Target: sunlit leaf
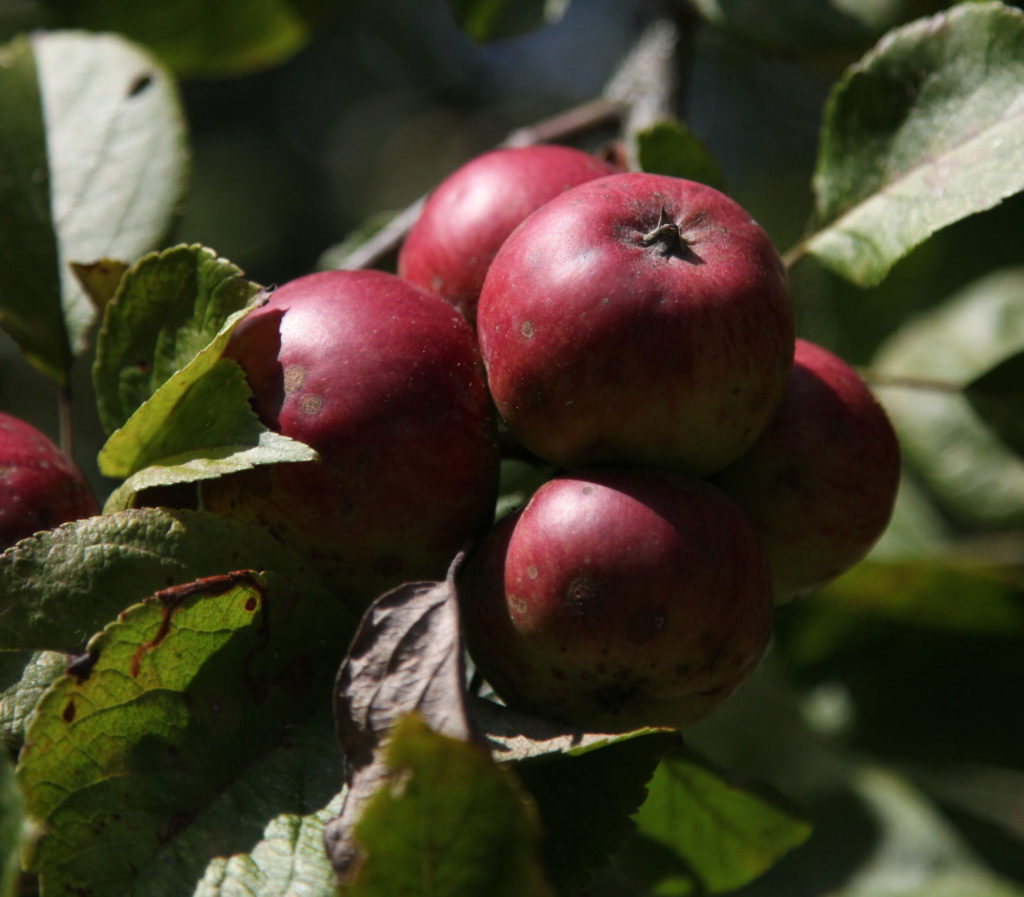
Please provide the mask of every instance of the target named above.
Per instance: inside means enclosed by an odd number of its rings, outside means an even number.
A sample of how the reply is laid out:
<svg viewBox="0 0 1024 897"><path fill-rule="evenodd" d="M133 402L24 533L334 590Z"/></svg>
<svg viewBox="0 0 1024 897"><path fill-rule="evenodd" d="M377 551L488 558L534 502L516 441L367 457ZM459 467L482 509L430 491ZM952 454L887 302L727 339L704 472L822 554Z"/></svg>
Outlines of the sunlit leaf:
<svg viewBox="0 0 1024 897"><path fill-rule="evenodd" d="M900 258L940 228L993 206L1024 188L1024 13L998 2L964 3L890 33L841 79L827 104L814 182L817 199L817 230L803 248L842 275L861 285L878 284Z"/></svg>
<svg viewBox="0 0 1024 897"><path fill-rule="evenodd" d="M58 263L66 325L73 348L80 348L97 314L69 265L111 258L131 262L165 242L179 212L188 178L189 160L185 122L175 83L167 71L142 48L115 34L56 31L35 33L31 38L36 57L45 118L50 173L52 214L58 240Z"/></svg>
<svg viewBox="0 0 1024 897"><path fill-rule="evenodd" d="M192 365L200 369L186 377L189 383L217 362L233 327L248 310L264 302L258 286L245 279L241 270L211 250L197 245L182 245L143 257L124 275L114 298L107 306L97 345L93 376L100 418L109 433L124 425L137 409L174 375Z"/></svg>
<svg viewBox="0 0 1024 897"><path fill-rule="evenodd" d="M391 897L396 894L430 894L439 897L474 897L482 894L513 897L528 894L540 897L551 893L543 879L538 854L540 834L536 813L510 771L496 764L482 747L432 732L416 715L401 719L393 729L385 752L389 781L369 801L354 834L365 851L365 859L345 893L358 897Z"/></svg>
<svg viewBox="0 0 1024 897"><path fill-rule="evenodd" d="M809 837L812 827L805 815L777 794L761 786L735 779L687 750L679 749L662 760L648 786L649 796L634 817L639 835L630 848L626 860L650 885L665 885L656 893L687 894L692 883L697 883L693 893L721 893L735 889L759 876Z"/></svg>
<svg viewBox="0 0 1024 897"><path fill-rule="evenodd" d="M249 469L260 464L314 461L318 454L306 445L265 428L248 405L251 394L242 369L232 360L219 359L207 371L199 364L191 365L159 388L152 398L142 405L122 428L112 433L97 459L103 474L130 478L107 500L106 512L127 508L137 493L149 488L197 481Z"/></svg>
<svg viewBox="0 0 1024 897"><path fill-rule="evenodd" d="M27 862L40 874L45 894L87 891L93 895L180 894L199 880L211 858L243 851L258 841L267 821L282 813L304 813L324 805L334 791L340 767L330 746L329 687L338 654L350 637L350 618L341 604L322 591L281 576L236 572L166 589L125 611L90 642L86 652L43 696L31 721L17 770L28 811L44 832L28 851Z"/></svg>
<svg viewBox="0 0 1024 897"><path fill-rule="evenodd" d="M325 822L339 811L341 798L339 794L323 810L304 815L284 814L275 817L265 829L262 840L250 852L212 860L193 897L234 897L241 894L253 897L336 897L338 893L337 879L323 849L323 830Z"/></svg>
<svg viewBox="0 0 1024 897"><path fill-rule="evenodd" d="M56 242L50 208L50 174L47 158L45 129L34 51L28 38L20 38L0 48L0 179L0 313L0 324L15 340L29 361L56 383L66 383L72 357L63 318Z"/></svg>

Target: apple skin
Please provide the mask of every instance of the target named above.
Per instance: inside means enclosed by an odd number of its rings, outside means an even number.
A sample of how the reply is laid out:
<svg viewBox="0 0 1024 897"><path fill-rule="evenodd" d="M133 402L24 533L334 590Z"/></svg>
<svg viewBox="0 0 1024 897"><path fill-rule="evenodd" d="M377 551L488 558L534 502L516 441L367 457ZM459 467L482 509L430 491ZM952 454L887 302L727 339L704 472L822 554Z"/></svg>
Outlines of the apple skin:
<svg viewBox="0 0 1024 897"><path fill-rule="evenodd" d="M456 552L486 529L493 518L500 466L494 417L473 332L461 315L439 297L394 275L376 271L330 271L303 276L278 288L266 305L251 313L237 328L225 354L242 364L253 392L255 411L268 428L311 445L320 455L319 461L273 465L209 482L203 493L206 508L256 521L306 556L353 605L362 607L381 592L404 581L442 578Z"/></svg>
<svg viewBox="0 0 1024 897"><path fill-rule="evenodd" d="M478 334L493 398L510 431L532 452L562 467L613 465L656 466L704 476L722 468L740 456L758 436L782 394L792 362L794 339L793 310L785 267L769 237L741 206L715 189L679 178L641 173L620 173L586 183L560 194L528 217L503 245L488 272L478 306Z"/></svg>
<svg viewBox="0 0 1024 897"><path fill-rule="evenodd" d="M398 274L437 293L459 309L471 324L475 321L476 305L488 267L504 240L526 216L569 187L615 172L616 168L581 150L559 145L537 145L533 146L496 149L473 158L442 181L430 194L420 215L400 248L397 263Z"/></svg>
<svg viewBox="0 0 1024 897"><path fill-rule="evenodd" d="M79 468L43 433L23 420L0 412L0 549L6 548L36 532L51 529L62 523L99 514L100 508Z"/></svg>
<svg viewBox="0 0 1024 897"><path fill-rule="evenodd" d="M782 400L767 428L744 456L713 479L748 513L763 538L773 573L776 602L783 602L814 589L843 573L864 557L883 533L892 514L900 476L900 444L885 412L854 369L833 353L809 341L797 339L793 369Z"/></svg>
<svg viewBox="0 0 1024 897"><path fill-rule="evenodd" d="M694 477L667 477L651 470L609 469L560 476L545 483L522 509L500 520L465 562L458 584L464 631L470 653L482 674L509 706L594 731L624 731L647 726L685 727L704 718L744 680L760 660L770 636L773 607L768 567L761 544L747 517L720 490Z"/></svg>

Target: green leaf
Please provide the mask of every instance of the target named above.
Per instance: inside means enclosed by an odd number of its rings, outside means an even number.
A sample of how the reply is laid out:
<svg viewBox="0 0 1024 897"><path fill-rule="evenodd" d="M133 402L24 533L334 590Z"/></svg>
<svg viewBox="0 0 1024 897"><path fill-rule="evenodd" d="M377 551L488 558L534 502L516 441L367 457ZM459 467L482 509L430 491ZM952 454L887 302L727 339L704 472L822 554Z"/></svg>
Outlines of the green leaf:
<svg viewBox="0 0 1024 897"><path fill-rule="evenodd" d="M725 178L717 162L703 143L679 120L664 120L636 133L638 158L641 169L645 171L689 179L720 189L724 188Z"/></svg>
<svg viewBox="0 0 1024 897"><path fill-rule="evenodd" d="M187 182L189 163L185 122L175 83L165 69L148 53L118 35L55 31L34 33L31 40L36 56L45 120L51 184L51 208L59 246L58 264L65 321L73 350L82 348L96 312L71 269L71 263L89 263L106 258L131 261L165 242L179 212Z"/></svg>
<svg viewBox="0 0 1024 897"><path fill-rule="evenodd" d="M0 756L0 897L16 897L22 891L19 887L21 869L20 854L24 823L24 808L23 801L15 780L14 768L6 756Z"/></svg>
<svg viewBox="0 0 1024 897"><path fill-rule="evenodd" d="M131 506L136 495L145 489L207 479L265 464L316 461L317 453L305 444L266 429L249 406L251 393L242 370L234 361L221 358L205 372L199 363L174 376L131 417L124 427L114 432L101 450L98 460L101 473L130 478L109 497L105 511L121 510Z"/></svg>
<svg viewBox="0 0 1024 897"><path fill-rule="evenodd" d="M802 247L845 278L864 286L878 284L898 260L940 228L991 207L1024 188L1024 12L996 2L963 3L891 33L846 73L833 90L827 105L814 182L817 199L817 230Z"/></svg>
<svg viewBox="0 0 1024 897"><path fill-rule="evenodd" d="M932 310L909 321L886 340L879 349L868 377L886 408L899 435L905 465L920 479L943 509L965 525L995 529L1024 527L1024 462L978 415L963 390L992 368L1024 350L1024 316L1020 312L1024 285L1024 267L999 270L969 285Z"/></svg>
<svg viewBox="0 0 1024 897"><path fill-rule="evenodd" d="M323 849L323 831L326 821L339 810L341 799L339 794L328 806L317 812L305 815L282 814L274 818L266 828L261 842L248 853L213 859L193 897L235 897L243 894L249 897L293 897L300 894L304 897L338 897L338 882Z"/></svg>
<svg viewBox="0 0 1024 897"><path fill-rule="evenodd" d="M123 277L114 299L108 304L98 339L93 375L101 421L109 434L126 423L139 407L174 375L195 364L202 373L218 360L232 329L246 311L264 302L259 286L246 280L240 269L207 248L197 245L180 245L142 258Z"/></svg>
<svg viewBox="0 0 1024 897"><path fill-rule="evenodd" d="M717 893L733 890L761 875L782 857L810 837L811 824L782 798L766 789L730 777L695 754L681 748L661 761L648 786L649 796L634 817L639 835L626 854L627 863L660 894Z"/></svg>
<svg viewBox="0 0 1024 897"><path fill-rule="evenodd" d="M392 897L397 894L430 894L434 897L457 897L543 895L550 893L544 882L538 857L540 835L536 814L510 771L499 766L481 747L432 732L417 716L410 715L397 722L389 739L386 756L390 779L370 800L354 832L366 855L355 880L344 890L355 897Z"/></svg>
<svg viewBox="0 0 1024 897"><path fill-rule="evenodd" d="M239 75L276 65L286 60L307 44L311 36L311 15L338 4L329 0L215 0L180 0L176 2L144 5L125 0L50 0L47 4L72 24L93 30L116 30L150 47L177 73L186 77L216 78Z"/></svg>
<svg viewBox="0 0 1024 897"><path fill-rule="evenodd" d="M458 23L474 41L483 42L517 36L558 21L563 17L569 6L570 0L449 0L449 5Z"/></svg>
<svg viewBox="0 0 1024 897"><path fill-rule="evenodd" d="M968 634L1012 637L1024 634L1024 603L1021 599L1024 577L1011 569L997 569L974 562L932 558L925 561L879 562L865 561L822 589L819 595L807 600L807 614L799 614L792 620L785 639L787 655L794 664L808 666L829 660L846 644L856 644L856 634L886 622Z"/></svg>
<svg viewBox="0 0 1024 897"><path fill-rule="evenodd" d="M912 4L904 0L873 0L869 3L849 2L845 0L692 0L696 11L710 23L749 43L771 50L786 52L814 51L854 46L872 39L905 19Z"/></svg>
<svg viewBox="0 0 1024 897"><path fill-rule="evenodd" d="M50 209L50 173L47 159L46 136L34 53L29 39L22 37L0 48L0 137L0 262L0 325L15 339L28 361L57 384L66 384L71 362L71 353L63 318L56 243Z"/></svg>
<svg viewBox="0 0 1024 897"><path fill-rule="evenodd" d="M1019 455L1024 456L1024 388L1024 350L990 368L987 372L976 378L966 386L965 395L975 410L1004 443Z"/></svg>
<svg viewBox="0 0 1024 897"><path fill-rule="evenodd" d="M16 665L18 672L14 681L0 693L0 741L10 756L16 756L24 741L24 735L30 716L42 695L55 679L64 673L72 656L62 652L48 651L17 651L3 653L4 665Z"/></svg>
<svg viewBox="0 0 1024 897"><path fill-rule="evenodd" d="M636 829L631 816L647 799L647 785L664 753L679 740L676 733L654 732L639 737L609 738L605 743L549 756L545 762L518 763L515 768L521 781L536 803L545 835L542 855L549 880L561 891L574 893L592 884L595 873L606 867Z"/></svg>
<svg viewBox="0 0 1024 897"><path fill-rule="evenodd" d="M39 873L45 894L138 895L181 894L194 885L211 859L251 847L268 820L281 813L305 813L327 802L340 774L336 750L330 750L329 696L337 659L352 632L351 618L337 599L291 577L242 571L169 588L126 610L91 641L86 652L43 696L31 721L17 770L28 812L43 833L25 854L28 867ZM321 761L309 755L307 725L315 728L316 757L333 757L325 780L309 794L304 781Z"/></svg>
<svg viewBox="0 0 1024 897"><path fill-rule="evenodd" d="M0 554L0 650L25 649L81 652L86 640L127 607L159 589L239 569L275 570L316 591L318 584L301 559L270 536L263 528L206 512L152 508L126 511L76 521L26 539Z"/></svg>

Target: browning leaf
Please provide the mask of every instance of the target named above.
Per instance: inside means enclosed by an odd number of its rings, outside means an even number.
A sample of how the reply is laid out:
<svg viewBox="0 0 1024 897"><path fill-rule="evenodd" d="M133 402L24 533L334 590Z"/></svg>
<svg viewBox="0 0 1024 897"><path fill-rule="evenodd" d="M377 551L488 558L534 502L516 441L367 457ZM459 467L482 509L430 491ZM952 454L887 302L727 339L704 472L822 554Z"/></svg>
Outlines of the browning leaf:
<svg viewBox="0 0 1024 897"><path fill-rule="evenodd" d="M357 868L360 852L351 835L364 806L389 775L382 748L393 725L402 717L416 712L435 733L465 741L484 743L470 719L465 700L465 673L454 578L462 557L457 555L444 582L410 582L380 596L367 610L339 670L335 690L334 705L337 733L346 762L346 791L340 814L325 825L324 838L326 850L338 877L345 881Z"/></svg>

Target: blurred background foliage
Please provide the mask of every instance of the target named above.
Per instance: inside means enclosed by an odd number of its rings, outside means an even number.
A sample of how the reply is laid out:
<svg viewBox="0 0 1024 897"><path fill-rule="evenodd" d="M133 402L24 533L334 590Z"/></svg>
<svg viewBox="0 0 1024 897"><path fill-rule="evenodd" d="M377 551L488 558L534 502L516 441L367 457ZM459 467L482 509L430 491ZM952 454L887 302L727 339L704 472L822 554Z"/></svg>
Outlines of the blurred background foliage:
<svg viewBox="0 0 1024 897"><path fill-rule="evenodd" d="M742 894L1011 894L948 877L939 889L921 889L930 871L985 866L1024 884L1024 725L1016 718L1024 688L1022 579L1024 538L1019 507L1000 519L969 507L982 501L972 485L966 511L910 460L897 518L872 560L816 597L779 610L776 643L761 673L724 712L694 732L693 742L723 763L764 779L810 806L818 828L809 843ZM313 269L322 254L373 215L407 207L460 163L502 141L511 131L597 97L639 36L653 5L643 0L577 0L558 21L517 36L479 43L465 33L445 0L347 0L337 3L282 4L279 45L264 57L195 62L220 51L216 42L199 42L192 57L176 60L194 155L192 187L176 238L213 247L263 285L282 283ZM718 161L727 191L750 210L785 251L807 231L814 213L811 182L823 105L833 82L889 26L949 5L942 2L790 3L779 31L757 25L761 3L703 0L696 4L713 25L692 23L685 101L677 112ZM988 274L1022 265L1024 194L939 232L901 261L879 287L860 290L806 257L792 271L799 333L866 367L902 327L963 332L965 318L934 327L925 317ZM55 435L57 413L51 385L24 363L10 339L0 334L0 406ZM88 4L9 0L0 6L0 40L31 27L88 22ZM87 360L79 359L76 379L76 455L102 495L114 485L100 481L93 460L103 440L90 391ZM960 351L943 344L931 349L928 376L961 375L943 359ZM1024 318L1024 295L1007 292L1007 315ZM894 877L856 882L853 870L889 869ZM991 490L1000 492L1000 465L1021 464L1013 454L994 462ZM594 149L611 134L594 133L581 142ZM109 24L132 19L123 9Z"/></svg>

